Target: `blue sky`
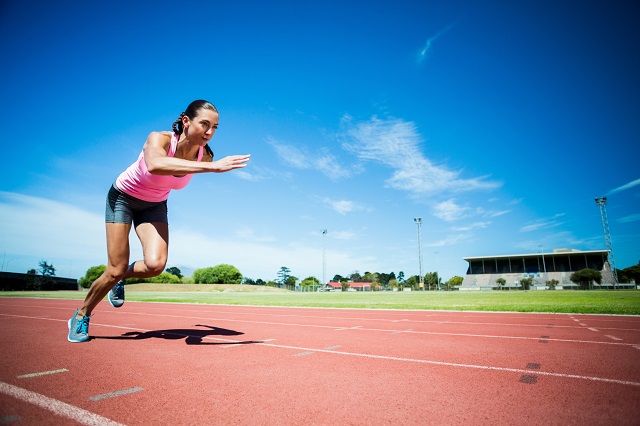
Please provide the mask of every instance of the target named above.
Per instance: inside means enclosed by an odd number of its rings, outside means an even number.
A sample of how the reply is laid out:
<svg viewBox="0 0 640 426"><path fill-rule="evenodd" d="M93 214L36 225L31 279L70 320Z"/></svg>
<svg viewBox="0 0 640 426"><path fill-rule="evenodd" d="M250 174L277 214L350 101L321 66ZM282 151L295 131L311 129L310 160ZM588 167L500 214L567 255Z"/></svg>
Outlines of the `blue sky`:
<svg viewBox="0 0 640 426"><path fill-rule="evenodd" d="M640 87L639 8L634 1L505 1L284 2L276 1L161 2L3 2L0 8L1 81L4 161L0 173L0 262L4 271L24 272L45 260L57 267L57 276L81 277L90 266L106 263L103 217L105 193L120 172L136 159L149 131L167 130L192 99L211 100L220 110L220 125L211 145L217 157L249 153L253 156L246 170L195 176L187 188L172 193L169 200L170 232L169 266L195 269L229 262L250 278L275 279L281 266L287 266L295 277L322 276L323 244L322 229L326 229L326 278L368 271L418 274L417 216L422 218L423 273L438 270L443 280L466 272L464 257L550 251L555 248L606 249L596 197L605 196L617 267L621 269L640 262L640 147ZM132 257L140 256L139 243L133 241Z"/></svg>

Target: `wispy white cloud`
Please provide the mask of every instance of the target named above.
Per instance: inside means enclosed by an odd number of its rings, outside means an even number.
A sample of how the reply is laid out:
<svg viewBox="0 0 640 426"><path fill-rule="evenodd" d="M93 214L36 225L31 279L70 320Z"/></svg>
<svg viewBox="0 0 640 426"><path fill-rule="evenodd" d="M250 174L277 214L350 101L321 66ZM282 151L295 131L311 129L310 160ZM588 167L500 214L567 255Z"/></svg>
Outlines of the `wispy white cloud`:
<svg viewBox="0 0 640 426"><path fill-rule="evenodd" d="M80 207L62 202L19 194L0 191L0 250L4 270L24 272L29 268L37 268L39 260L45 260L57 267L58 276L77 277L83 276L89 267L106 263L106 250L103 213L88 212ZM252 278L275 279L279 266L285 264L301 275L313 273L318 270L318 259L322 259L322 249L309 247L308 243L282 242L267 234L262 234L248 227L232 230L225 234L219 230L208 230L195 221L172 226L168 266L178 265L194 269L225 263L232 264L240 269L243 274ZM346 251L329 248L326 254L335 270L350 271L355 264L365 269L376 270L380 261L373 256L352 254ZM139 242L133 231L130 237L132 259L139 259L142 255ZM330 233L336 239L354 239L356 235L347 231Z"/></svg>
<svg viewBox="0 0 640 426"><path fill-rule="evenodd" d="M247 169L241 169L233 171L233 175L243 180L254 182L260 182L274 178L279 177L287 179L291 178L291 173L286 171L278 170L252 165L249 172Z"/></svg>
<svg viewBox="0 0 640 426"><path fill-rule="evenodd" d="M461 232L465 232L477 229L481 229L485 228L491 224L493 222L475 222L466 226L462 226L452 227L451 229L454 231Z"/></svg>
<svg viewBox="0 0 640 426"><path fill-rule="evenodd" d="M547 222L540 221L540 222L533 223L525 226L521 227L520 232L529 232L534 231L538 229L543 228L547 226Z"/></svg>
<svg viewBox="0 0 640 426"><path fill-rule="evenodd" d="M342 215L345 215L352 212L366 210L366 208L352 201L348 200L335 200L328 198L326 198L322 201L333 210Z"/></svg>
<svg viewBox="0 0 640 426"><path fill-rule="evenodd" d="M240 239L248 241L260 243L263 242L274 242L278 239L276 237L269 235L258 235L254 229L249 227L243 227L235 232Z"/></svg>
<svg viewBox="0 0 640 426"><path fill-rule="evenodd" d="M16 193L0 192L0 247L4 261L5 255L8 261L2 265L5 271L25 272L29 269L37 268L39 260L44 260L55 266L57 275L63 277L82 277L89 267L106 263L106 248L104 224L104 214L91 212L77 205ZM132 246L132 254L141 252Z"/></svg>
<svg viewBox="0 0 640 426"><path fill-rule="evenodd" d="M520 228L520 232L530 232L545 228L548 229L557 227L563 224L565 222L557 220L564 215L564 213L560 213L556 214L550 218L546 218L537 220Z"/></svg>
<svg viewBox="0 0 640 426"><path fill-rule="evenodd" d="M273 147L278 156L285 164L298 169L307 169L311 167L311 162L308 160L308 156L298 147L288 144L281 143L273 138L268 138L267 142Z"/></svg>
<svg viewBox="0 0 640 426"><path fill-rule="evenodd" d="M278 268L283 265L289 266L297 277L305 277L318 271L318 260L322 258L322 247L315 248L303 243L287 242L246 241L235 236L231 237L204 234L201 230L181 226L172 229L170 256L170 264L184 265L195 269L200 267L211 266L222 263L227 263L235 266L246 276L255 279L259 278L267 280L276 278ZM330 259L332 268L339 270L350 270L353 266L362 264L368 267L375 263L373 257L364 256L358 257L344 251L328 248L325 255ZM197 246L197 250L192 249Z"/></svg>
<svg viewBox="0 0 640 426"><path fill-rule="evenodd" d="M619 218L617 221L621 223L628 223L633 222L640 221L640 214L633 214L631 215Z"/></svg>
<svg viewBox="0 0 640 426"><path fill-rule="evenodd" d="M357 237L358 233L351 231L346 230L348 231L332 231L331 234L331 238L333 238L339 240L352 240Z"/></svg>
<svg viewBox="0 0 640 426"><path fill-rule="evenodd" d="M537 239L525 240L515 243L514 247L521 250L526 253L540 252L542 250L545 252L550 252L554 249L560 248L581 249L601 249L602 247L599 242L604 241L602 237L590 238L585 238L581 239L576 237L572 232L566 231L550 232L544 236L544 240ZM544 247L540 247L542 242Z"/></svg>
<svg viewBox="0 0 640 426"><path fill-rule="evenodd" d="M454 198L441 202L435 205L433 215L443 220L448 221L452 221L459 220L467 216L468 207L464 207L457 204Z"/></svg>
<svg viewBox="0 0 640 426"><path fill-rule="evenodd" d="M266 140L273 148L280 159L286 164L297 169L311 169L316 170L333 180L338 180L343 178L347 178L360 171L358 167L351 166L345 168L340 161L331 153L327 149L322 149L317 152L311 154L305 146L297 146L281 142L271 137Z"/></svg>
<svg viewBox="0 0 640 426"><path fill-rule="evenodd" d="M490 211L486 213L486 216L492 218L502 216L511 212L513 210L504 210L500 211Z"/></svg>
<svg viewBox="0 0 640 426"><path fill-rule="evenodd" d="M333 180L338 180L343 178L347 178L361 171L360 167L356 165L353 165L346 167L332 154L326 151L315 157L312 161L314 168Z"/></svg>
<svg viewBox="0 0 640 426"><path fill-rule="evenodd" d="M609 191L606 195L610 195L615 194L620 192L634 187L640 185L640 179L636 179L636 180L630 182L626 184Z"/></svg>
<svg viewBox="0 0 640 426"><path fill-rule="evenodd" d="M488 218L493 218L497 217L502 216L511 212L513 210L503 210L499 211L491 209L492 210L488 210L483 207L478 207L475 209L475 213L479 216L485 217Z"/></svg>
<svg viewBox="0 0 640 426"><path fill-rule="evenodd" d="M439 38L453 28L454 24L450 24L441 30L433 36L427 39L424 47L420 51L418 55L417 62L420 63L424 61L428 57L429 53L432 48L432 44Z"/></svg>
<svg viewBox="0 0 640 426"><path fill-rule="evenodd" d="M414 195L434 194L441 192L458 192L480 190L490 190L499 187L501 183L487 180L486 176L466 179L461 177L462 172L450 170L444 166L436 165L421 152L422 141L414 123L404 121L400 119L381 119L374 117L367 121L356 122L346 114L343 118L343 148L357 156L360 160L378 162L394 170L391 177L386 182L388 187L410 192Z"/></svg>
<svg viewBox="0 0 640 426"><path fill-rule="evenodd" d="M241 179L254 182L258 182L264 180L264 176L260 176L256 174L247 172L242 170L236 170L235 175Z"/></svg>
<svg viewBox="0 0 640 426"><path fill-rule="evenodd" d="M440 240L429 243L425 246L432 247L450 247L465 241L472 240L470 239L476 238L472 234L460 233L461 234L456 234L448 236Z"/></svg>
<svg viewBox="0 0 640 426"><path fill-rule="evenodd" d="M104 215L89 212L79 207L52 200L35 197L14 193L0 192L0 240L5 251L20 255L35 255L44 258L58 256L62 250L66 258L85 259L92 256L104 257L106 253L104 227Z"/></svg>

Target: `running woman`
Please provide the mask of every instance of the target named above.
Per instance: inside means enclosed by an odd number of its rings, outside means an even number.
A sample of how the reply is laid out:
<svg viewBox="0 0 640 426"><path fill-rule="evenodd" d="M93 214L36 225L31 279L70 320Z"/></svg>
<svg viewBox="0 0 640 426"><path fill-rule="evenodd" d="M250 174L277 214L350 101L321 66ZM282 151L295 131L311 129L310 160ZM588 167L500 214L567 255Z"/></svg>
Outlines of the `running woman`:
<svg viewBox="0 0 640 426"><path fill-rule="evenodd" d="M120 307L124 302L124 279L129 278L145 278L159 275L165 270L168 254L168 232L167 200L171 190L184 188L195 173L221 173L245 167L251 155L234 155L213 162L213 153L208 144L218 127L219 115L215 105L203 100L197 100L192 102L173 124L173 132L153 132L149 135L138 159L118 177L108 192L105 215L108 262L105 272L93 282L83 304L68 321L69 331L68 338L69 342L85 342L90 338L88 329L92 311L107 294L112 307ZM133 225L142 246L143 259L129 264L130 258L129 235Z"/></svg>

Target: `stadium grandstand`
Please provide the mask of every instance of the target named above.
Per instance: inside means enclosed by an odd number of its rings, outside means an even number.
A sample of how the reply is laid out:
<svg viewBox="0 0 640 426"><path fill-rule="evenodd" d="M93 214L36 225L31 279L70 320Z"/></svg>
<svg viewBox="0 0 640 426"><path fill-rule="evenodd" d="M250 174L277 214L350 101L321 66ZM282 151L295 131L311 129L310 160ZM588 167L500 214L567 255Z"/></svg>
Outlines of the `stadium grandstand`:
<svg viewBox="0 0 640 426"><path fill-rule="evenodd" d="M573 249L555 249L551 252L543 253L472 257L463 258L468 262L467 271L459 290L489 290L498 288L497 279L502 278L507 282L502 288L511 289L521 288L520 279L525 278L532 278L531 289L547 289L546 282L554 279L558 281L557 289L568 289L579 288L576 283L570 282L571 273L587 268L602 272L602 284L593 284L597 288L613 288L615 284L609 263L607 250L582 251Z"/></svg>

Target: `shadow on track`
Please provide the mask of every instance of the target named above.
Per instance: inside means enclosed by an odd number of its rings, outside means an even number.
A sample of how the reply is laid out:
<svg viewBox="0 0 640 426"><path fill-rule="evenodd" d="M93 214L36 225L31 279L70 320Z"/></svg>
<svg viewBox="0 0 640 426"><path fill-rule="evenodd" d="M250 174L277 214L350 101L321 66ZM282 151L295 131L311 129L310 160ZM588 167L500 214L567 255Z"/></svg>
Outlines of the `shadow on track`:
<svg viewBox="0 0 640 426"><path fill-rule="evenodd" d="M238 336L245 333L206 325L196 324L195 327L207 327L207 330L193 329L177 329L155 330L143 332L133 331L125 333L120 336L92 336L91 339L128 340L139 340L153 338L172 340L178 340L186 338L185 342L189 345L218 345L241 344L248 344L263 343L258 341L238 341L216 342L203 342L203 339L212 336Z"/></svg>

